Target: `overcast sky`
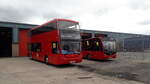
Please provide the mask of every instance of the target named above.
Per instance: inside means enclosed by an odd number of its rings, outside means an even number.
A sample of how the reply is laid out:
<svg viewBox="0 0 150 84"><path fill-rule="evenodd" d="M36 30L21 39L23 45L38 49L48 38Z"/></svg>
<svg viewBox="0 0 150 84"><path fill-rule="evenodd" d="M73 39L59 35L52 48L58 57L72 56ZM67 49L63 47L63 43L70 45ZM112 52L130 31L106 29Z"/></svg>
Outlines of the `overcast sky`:
<svg viewBox="0 0 150 84"><path fill-rule="evenodd" d="M82 29L99 30L104 31L125 32L130 33L149 34L150 36L150 0L0 0L0 21L19 22L24 23L37 24L41 24L46 22L55 18L64 18L79 21Z"/></svg>

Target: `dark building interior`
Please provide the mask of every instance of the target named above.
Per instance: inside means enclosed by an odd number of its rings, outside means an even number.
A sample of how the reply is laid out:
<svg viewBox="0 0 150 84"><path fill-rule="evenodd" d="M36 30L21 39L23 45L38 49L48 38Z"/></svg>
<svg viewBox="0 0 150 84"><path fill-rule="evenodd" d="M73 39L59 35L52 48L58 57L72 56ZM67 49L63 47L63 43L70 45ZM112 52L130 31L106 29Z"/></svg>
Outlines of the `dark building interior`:
<svg viewBox="0 0 150 84"><path fill-rule="evenodd" d="M12 56L12 29L10 28L0 28L0 39L1 37L0 44L0 57L8 57Z"/></svg>

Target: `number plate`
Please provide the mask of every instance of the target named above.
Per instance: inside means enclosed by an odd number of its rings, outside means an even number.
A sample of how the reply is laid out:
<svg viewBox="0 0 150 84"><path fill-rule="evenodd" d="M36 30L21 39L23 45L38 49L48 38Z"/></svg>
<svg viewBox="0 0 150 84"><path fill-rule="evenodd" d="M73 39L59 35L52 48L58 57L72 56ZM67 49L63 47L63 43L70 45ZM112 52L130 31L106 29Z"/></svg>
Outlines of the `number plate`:
<svg viewBox="0 0 150 84"><path fill-rule="evenodd" d="M75 63L75 61L70 61L70 63Z"/></svg>

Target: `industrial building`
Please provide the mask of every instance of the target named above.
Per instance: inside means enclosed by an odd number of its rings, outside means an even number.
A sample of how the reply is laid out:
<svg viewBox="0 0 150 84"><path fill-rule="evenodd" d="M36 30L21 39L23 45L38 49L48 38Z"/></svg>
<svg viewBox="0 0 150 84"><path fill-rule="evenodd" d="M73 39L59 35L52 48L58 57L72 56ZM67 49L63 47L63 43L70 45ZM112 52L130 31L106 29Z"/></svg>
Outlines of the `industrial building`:
<svg viewBox="0 0 150 84"><path fill-rule="evenodd" d="M0 36L1 40L0 45L0 57L13 56L28 56L28 43L29 39L28 32L29 29L34 27L38 25L27 24L21 23L5 22L0 22ZM85 30L81 30L82 33L87 33L91 35L91 37L93 37L97 34L101 34L108 35L110 37L116 38L116 40L120 41L122 39L134 37L141 37L146 35L135 34L123 33L110 32L102 31Z"/></svg>
<svg viewBox="0 0 150 84"><path fill-rule="evenodd" d="M138 37L128 38L124 39L124 51L128 51L127 52L129 51L134 52L139 52L143 51L141 52L146 51L150 51L150 36L146 36L144 37Z"/></svg>
<svg viewBox="0 0 150 84"><path fill-rule="evenodd" d="M28 38L27 34L28 36L27 32L30 28L34 27L37 25L32 25L19 23L5 22L0 22L0 36L1 40L0 45L0 57L11 56L27 56L28 52L27 53L28 46L27 48Z"/></svg>

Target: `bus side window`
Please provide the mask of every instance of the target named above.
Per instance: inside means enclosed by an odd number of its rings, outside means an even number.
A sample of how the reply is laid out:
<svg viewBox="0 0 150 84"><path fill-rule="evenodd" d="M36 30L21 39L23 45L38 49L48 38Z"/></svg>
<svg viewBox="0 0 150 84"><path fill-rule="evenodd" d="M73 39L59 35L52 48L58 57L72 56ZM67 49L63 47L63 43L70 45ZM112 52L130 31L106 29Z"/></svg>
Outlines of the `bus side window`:
<svg viewBox="0 0 150 84"><path fill-rule="evenodd" d="M58 42L52 42L52 53L57 54L58 54Z"/></svg>
<svg viewBox="0 0 150 84"><path fill-rule="evenodd" d="M41 43L32 43L31 46L31 51L36 52L40 52L41 50Z"/></svg>
<svg viewBox="0 0 150 84"><path fill-rule="evenodd" d="M88 47L90 45L89 42L90 41L86 41Z"/></svg>
<svg viewBox="0 0 150 84"><path fill-rule="evenodd" d="M99 42L97 40L96 42L96 46L99 46Z"/></svg>
<svg viewBox="0 0 150 84"><path fill-rule="evenodd" d="M97 51L101 50L101 46L99 42L100 41L95 41L94 44L95 42L93 50L94 49L96 51Z"/></svg>

